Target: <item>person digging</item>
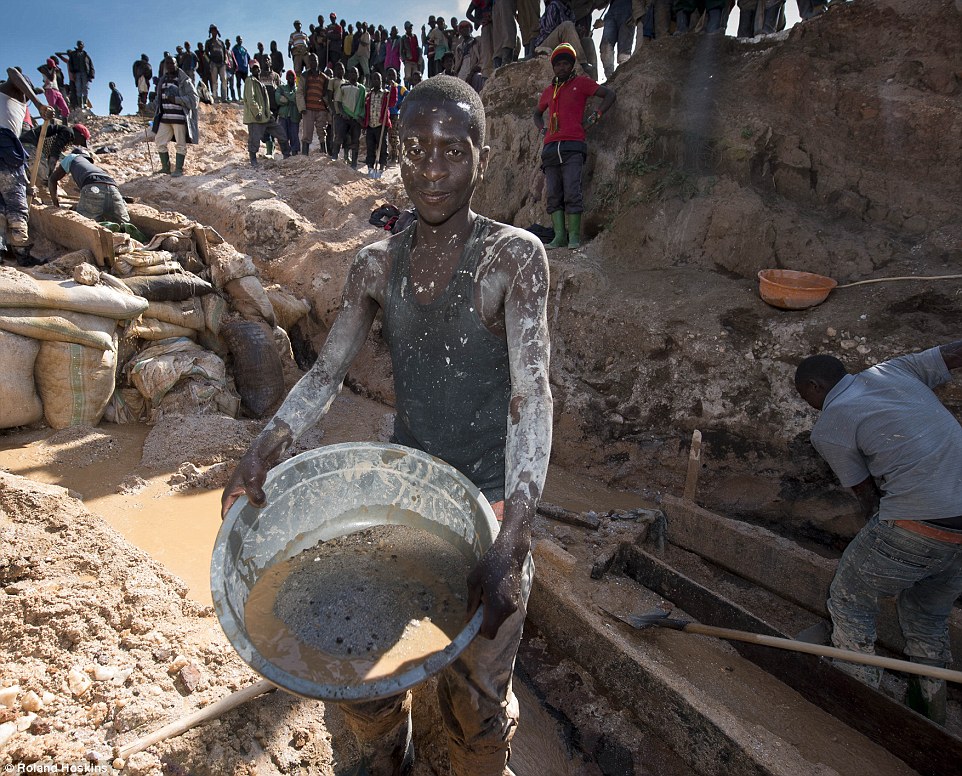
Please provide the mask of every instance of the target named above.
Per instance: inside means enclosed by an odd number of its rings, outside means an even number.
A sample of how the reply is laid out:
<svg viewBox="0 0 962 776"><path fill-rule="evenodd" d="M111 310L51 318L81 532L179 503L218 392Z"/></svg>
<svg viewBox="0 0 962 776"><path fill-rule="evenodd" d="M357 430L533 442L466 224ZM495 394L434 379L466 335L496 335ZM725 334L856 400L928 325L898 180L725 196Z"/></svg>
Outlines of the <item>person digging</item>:
<svg viewBox="0 0 962 776"><path fill-rule="evenodd" d="M54 109L39 102L34 88L28 79L16 68L7 68L7 80L0 82L0 257L7 251L22 266L33 266L35 262L30 255L29 224L28 177L27 168L28 156L20 140L20 135L28 108L27 101L33 102L45 122L52 122Z"/></svg>
<svg viewBox="0 0 962 776"><path fill-rule="evenodd" d="M856 374L849 374L841 360L826 354L810 356L798 365L793 382L800 397L820 413L811 433L811 443L829 465L843 486L852 488L867 522L844 551L832 582L827 607L832 618L832 644L837 647L873 655L880 597L895 596L899 623L905 639L905 652L912 662L944 668L952 661L947 621L962 590L962 426L932 390L952 380L951 371L962 369L962 342L958 341L888 360ZM905 700L910 707L938 723L946 723L946 682L940 679L911 676ZM880 668L839 662L836 666L877 689L881 683Z"/></svg>
<svg viewBox="0 0 962 776"><path fill-rule="evenodd" d="M581 221L583 209L582 170L587 153L586 128L596 123L614 105L616 94L587 76L575 75L576 51L570 44L562 43L551 52L551 63L555 76L552 82L542 93L533 117L535 123L544 139L541 155L541 168L545 174L547 194L547 211L551 216L554 229L554 239L547 245L548 249L565 247L578 248L581 243ZM585 117L584 113L587 100L596 95L602 100L597 110ZM548 124L543 118L548 110Z"/></svg>
<svg viewBox="0 0 962 776"><path fill-rule="evenodd" d="M404 231L359 251L347 277L341 309L313 367L294 388L235 468L222 496L222 515L244 493L255 507L264 507L266 473L305 431L324 417L380 311L383 317L383 332L392 356L396 411L393 441L433 454L461 471L485 494L502 523L497 539L468 577L468 618L484 603L481 633L439 677L438 692L453 773L459 776L501 776L506 773L510 742L517 726L518 706L512 692L512 675L534 571L530 553L532 522L546 475L552 432L552 401L548 379L549 351L547 320L548 267L543 245L528 233L474 214L469 204L488 163L484 109L478 94L461 80L439 75L408 91L400 112L401 178L418 215ZM381 776L409 773L414 754L411 736L411 692L393 698L343 705L348 724L358 739L362 761L355 772Z"/></svg>
<svg viewBox="0 0 962 776"><path fill-rule="evenodd" d="M58 183L69 173L80 191L80 197L73 210L81 215L98 222L109 222L123 225L131 221L122 195L114 179L94 163L88 150L76 147L51 170L48 180L48 190L54 207L60 207L58 195Z"/></svg>

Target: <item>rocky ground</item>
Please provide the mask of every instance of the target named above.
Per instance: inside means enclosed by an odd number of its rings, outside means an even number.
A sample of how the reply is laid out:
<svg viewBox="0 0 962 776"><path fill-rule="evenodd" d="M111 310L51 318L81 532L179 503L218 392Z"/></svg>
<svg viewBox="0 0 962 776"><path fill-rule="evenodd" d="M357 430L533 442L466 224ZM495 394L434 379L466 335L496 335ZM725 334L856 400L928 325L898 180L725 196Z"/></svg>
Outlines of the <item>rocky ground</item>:
<svg viewBox="0 0 962 776"><path fill-rule="evenodd" d="M898 282L835 290L825 304L804 312L778 312L758 299L755 272L768 267L810 270L847 282L873 277L962 273L962 68L962 26L951 1L850 3L782 35L754 42L691 37L654 42L637 54L610 80L619 102L591 134L586 180L588 242L582 250L551 254L552 385L556 402L554 466L655 499L659 491L680 492L691 431L701 429L706 441L699 501L713 508L821 542L833 553L857 528L854 505L807 443L813 415L794 395L790 377L799 359L820 349L839 355L853 371L893 355L957 338L962 281ZM225 641L210 609L187 596L184 584L109 528L66 490L0 474L0 764L41 760L110 762L130 773L329 773L352 755L332 748L341 724L335 711L278 694L254 701L216 723L116 763L113 748L256 679ZM396 173L374 182L321 155L263 162L256 172L246 164L246 135L237 106L202 106L202 144L190 150L184 179L151 176L156 159L144 141L142 118L91 120L94 147L114 146L99 157L128 195L208 224L255 260L262 277L311 302L312 312L292 333L296 353L306 366L333 320L346 271L357 249L381 236L366 220L379 203L406 204ZM550 74L544 61L509 65L484 91L493 161L475 203L479 212L523 226L547 220L540 197L531 107ZM156 437L143 456L197 464L192 484L215 489L252 430L242 420L210 433L215 450L190 458L173 439ZM385 405L356 427L374 437L392 403L389 363L376 327L348 379L349 387ZM109 425L80 454L111 454ZM948 385L941 397L954 412L962 412L962 389ZM427 768L443 768L444 757L435 744ZM0 447L19 444L14 433L1 432Z"/></svg>

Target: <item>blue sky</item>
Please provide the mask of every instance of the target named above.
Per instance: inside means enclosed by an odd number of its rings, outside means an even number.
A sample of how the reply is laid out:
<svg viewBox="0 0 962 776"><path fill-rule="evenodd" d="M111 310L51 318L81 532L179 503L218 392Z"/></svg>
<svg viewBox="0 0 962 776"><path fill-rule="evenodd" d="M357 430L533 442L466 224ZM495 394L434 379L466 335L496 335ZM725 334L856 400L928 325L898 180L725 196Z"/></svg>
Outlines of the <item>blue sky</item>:
<svg viewBox="0 0 962 776"><path fill-rule="evenodd" d="M267 51L271 40L276 40L287 61L286 46L294 18L301 20L306 31L308 23L316 23L318 13L326 16L333 11L350 23L360 20L402 28L404 20L410 20L418 30L430 14L463 17L468 0L406 0L402 3L379 0L329 0L325 3L284 0L259 1L246 0L212 3L169 0L162 2L104 2L100 0L29 0L25 2L5 1L0 36L0 72L18 64L38 86L43 82L36 69L52 53L72 48L78 39L83 40L97 72L91 87L91 98L96 114L107 114L110 81L115 81L124 97L124 113L136 108L136 94L130 65L145 52L156 70L162 53L189 39L192 44L207 39L207 30L211 22L232 39L240 33L248 50L255 51L257 41L263 41Z"/></svg>
<svg viewBox="0 0 962 776"><path fill-rule="evenodd" d="M96 68L96 79L91 85L91 98L96 114L107 114L110 81L115 81L124 97L124 112L134 111L137 96L131 73L132 62L145 52L156 70L163 50L173 51L177 43L204 41L211 22L232 39L239 33L252 53L260 40L268 50L271 39L277 41L286 58L286 44L294 19L302 20L304 27L333 11L350 23L360 20L401 28L405 19L413 22L417 30L430 14L463 17L469 0L406 0L402 3L379 0L330 1L325 5L299 0L235 0L216 4L174 0L158 3L61 0L8 1L3 12L4 25L0 35L0 71L17 64L39 85L43 82L35 69L56 51L65 51L82 38ZM789 0L786 9L789 25L798 19L794 1ZM737 12L733 12L730 33L737 22Z"/></svg>

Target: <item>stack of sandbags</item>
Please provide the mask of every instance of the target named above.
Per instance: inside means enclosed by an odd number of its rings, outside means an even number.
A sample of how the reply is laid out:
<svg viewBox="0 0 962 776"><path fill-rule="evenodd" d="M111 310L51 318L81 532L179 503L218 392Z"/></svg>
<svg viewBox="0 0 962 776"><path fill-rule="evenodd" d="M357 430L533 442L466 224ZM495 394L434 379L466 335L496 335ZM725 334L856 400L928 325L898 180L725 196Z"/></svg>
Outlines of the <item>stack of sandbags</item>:
<svg viewBox="0 0 962 776"><path fill-rule="evenodd" d="M4 358L10 395L0 395L0 403L6 403L13 393L22 394L28 375L38 389L47 424L58 429L73 425L97 425L114 390L117 353L117 327L119 322L137 317L147 309L147 300L99 282L99 273L77 272L83 282L35 279L14 269L0 267L0 330L37 341L40 345L33 357L14 349L8 338L5 347L11 350L10 371ZM36 405L26 401L23 417L36 416Z"/></svg>

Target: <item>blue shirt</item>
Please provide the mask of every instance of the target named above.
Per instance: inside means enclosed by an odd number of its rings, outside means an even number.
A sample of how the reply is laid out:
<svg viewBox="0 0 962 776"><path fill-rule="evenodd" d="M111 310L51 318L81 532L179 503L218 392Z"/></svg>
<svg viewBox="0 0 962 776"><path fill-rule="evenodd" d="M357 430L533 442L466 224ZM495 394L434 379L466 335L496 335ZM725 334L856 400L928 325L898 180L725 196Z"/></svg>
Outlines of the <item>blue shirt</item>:
<svg viewBox="0 0 962 776"><path fill-rule="evenodd" d="M879 364L856 375L845 375L826 396L821 413L811 433L812 444L832 468L843 486L852 487L872 476L882 491L879 514L881 520L932 520L962 515L962 427L930 389L951 380L951 375L937 347L922 352L899 357Z"/></svg>
<svg viewBox="0 0 962 776"><path fill-rule="evenodd" d="M248 52L244 46L238 44L233 47L232 51L234 56L238 72L243 73L241 74L248 72L250 56Z"/></svg>

